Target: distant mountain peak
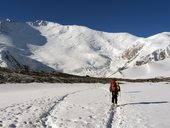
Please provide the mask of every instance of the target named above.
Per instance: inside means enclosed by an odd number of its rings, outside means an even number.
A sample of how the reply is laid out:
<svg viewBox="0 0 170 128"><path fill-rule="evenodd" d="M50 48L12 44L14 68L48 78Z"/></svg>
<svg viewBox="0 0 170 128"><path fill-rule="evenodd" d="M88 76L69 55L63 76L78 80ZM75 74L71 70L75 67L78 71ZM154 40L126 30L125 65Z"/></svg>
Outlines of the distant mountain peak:
<svg viewBox="0 0 170 128"><path fill-rule="evenodd" d="M34 22L32 22L32 25L37 26L47 26L48 25L48 21L41 20L37 20Z"/></svg>

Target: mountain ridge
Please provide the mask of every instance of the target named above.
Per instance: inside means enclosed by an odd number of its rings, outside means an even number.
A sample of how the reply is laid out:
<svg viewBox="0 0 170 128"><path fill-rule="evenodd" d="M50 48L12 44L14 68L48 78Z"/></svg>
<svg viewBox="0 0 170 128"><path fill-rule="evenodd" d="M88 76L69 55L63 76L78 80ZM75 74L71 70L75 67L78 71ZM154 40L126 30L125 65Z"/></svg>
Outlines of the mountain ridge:
<svg viewBox="0 0 170 128"><path fill-rule="evenodd" d="M0 20L0 66L2 67L19 68L15 65L21 65L18 67L27 68L32 70L41 71L56 71L78 75L86 75L102 77L114 76L121 77L128 77L132 75L126 75L122 72L135 68L142 66L151 62L153 63L157 63L157 61L161 61L169 57L170 36L170 32L165 32L157 34L147 38L138 37L128 33L111 33L93 30L89 28L75 25L72 26L68 25L61 25L57 23L39 20L32 22L20 22L8 20ZM13 58L11 63L8 59L4 59L4 53L10 54L10 58ZM148 74L147 70L144 74ZM155 58L151 57L155 55Z"/></svg>

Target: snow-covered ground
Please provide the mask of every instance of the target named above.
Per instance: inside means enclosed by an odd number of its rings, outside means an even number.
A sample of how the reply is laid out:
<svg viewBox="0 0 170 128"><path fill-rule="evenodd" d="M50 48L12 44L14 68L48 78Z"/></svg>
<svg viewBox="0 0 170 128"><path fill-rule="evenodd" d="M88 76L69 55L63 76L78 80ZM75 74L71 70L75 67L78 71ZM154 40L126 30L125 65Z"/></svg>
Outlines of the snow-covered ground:
<svg viewBox="0 0 170 128"><path fill-rule="evenodd" d="M112 109L111 104L111 97L108 84L46 84L48 83L41 84L34 83L30 84L4 84L0 85L0 127L5 128L112 128L170 128L169 118L170 120L170 83L125 83L120 85L122 90L119 96L119 105L116 109Z"/></svg>

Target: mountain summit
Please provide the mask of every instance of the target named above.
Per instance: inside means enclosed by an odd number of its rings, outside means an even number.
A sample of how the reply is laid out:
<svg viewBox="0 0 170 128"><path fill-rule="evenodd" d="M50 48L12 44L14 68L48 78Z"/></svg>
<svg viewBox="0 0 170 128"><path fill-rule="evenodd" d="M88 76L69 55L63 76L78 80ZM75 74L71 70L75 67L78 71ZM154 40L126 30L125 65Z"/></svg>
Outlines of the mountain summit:
<svg viewBox="0 0 170 128"><path fill-rule="evenodd" d="M169 55L170 57L170 33L168 32L161 33L147 38L137 37L133 35L126 33L110 33L98 31L93 30L86 27L79 26L73 25L66 25L66 26L51 22L45 21L25 22L27 23L22 22L12 21L8 19L0 19L0 66L5 67L23 69L28 69L40 71L57 71L61 72L74 74L79 75L87 75L101 77L124 77L137 78L146 76L148 77L152 76L152 77L161 76L170 74L166 71L170 68L169 64L170 62Z"/></svg>

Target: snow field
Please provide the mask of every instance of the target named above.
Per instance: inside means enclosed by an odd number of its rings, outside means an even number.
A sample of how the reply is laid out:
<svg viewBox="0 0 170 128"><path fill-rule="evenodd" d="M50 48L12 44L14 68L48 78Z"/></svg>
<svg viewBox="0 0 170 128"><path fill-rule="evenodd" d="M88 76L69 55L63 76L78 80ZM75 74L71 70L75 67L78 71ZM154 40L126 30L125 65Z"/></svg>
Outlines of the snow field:
<svg viewBox="0 0 170 128"><path fill-rule="evenodd" d="M123 90L119 101L120 105L117 109L116 111L114 120L112 125L115 126L117 125L118 128L169 128L170 126L169 122L170 112L170 108L169 110L170 104L170 97L169 93L170 89L169 83L125 83L127 84L121 86Z"/></svg>
<svg viewBox="0 0 170 128"><path fill-rule="evenodd" d="M81 127L85 127L89 125L89 127L95 127L97 121L102 124L98 124L98 127L104 125L106 119L108 108L110 103L109 101L110 99L107 91L102 88L106 85L99 84L95 85L91 84L38 84L16 84L0 85L0 98L1 96L0 103L0 127L6 128L7 127L15 128L15 127L19 128L23 128L27 127L28 128L61 127ZM106 97L107 106L103 106L103 101ZM99 101L95 100L101 95L102 92L104 97L99 99Z"/></svg>
<svg viewBox="0 0 170 128"><path fill-rule="evenodd" d="M0 85L0 128L161 128L169 128L170 126L169 122L170 114L170 94L169 96L170 88L169 83L127 83L121 84L121 92L119 98L118 107L114 108L111 105L111 95L109 91L109 84L53 84L43 83L41 84L34 83L30 84L4 84Z"/></svg>
<svg viewBox="0 0 170 128"><path fill-rule="evenodd" d="M94 88L89 91L89 89L70 94L70 95L65 98L64 101L57 105L56 107L49 117L47 122L48 124L48 126L58 126L62 128L68 127L77 128L82 128L86 127L93 128L99 128L102 126L106 126L108 111L109 113L110 103L108 93L101 88L102 89L98 89ZM58 114L58 118L54 117ZM106 106L102 105L105 104Z"/></svg>

